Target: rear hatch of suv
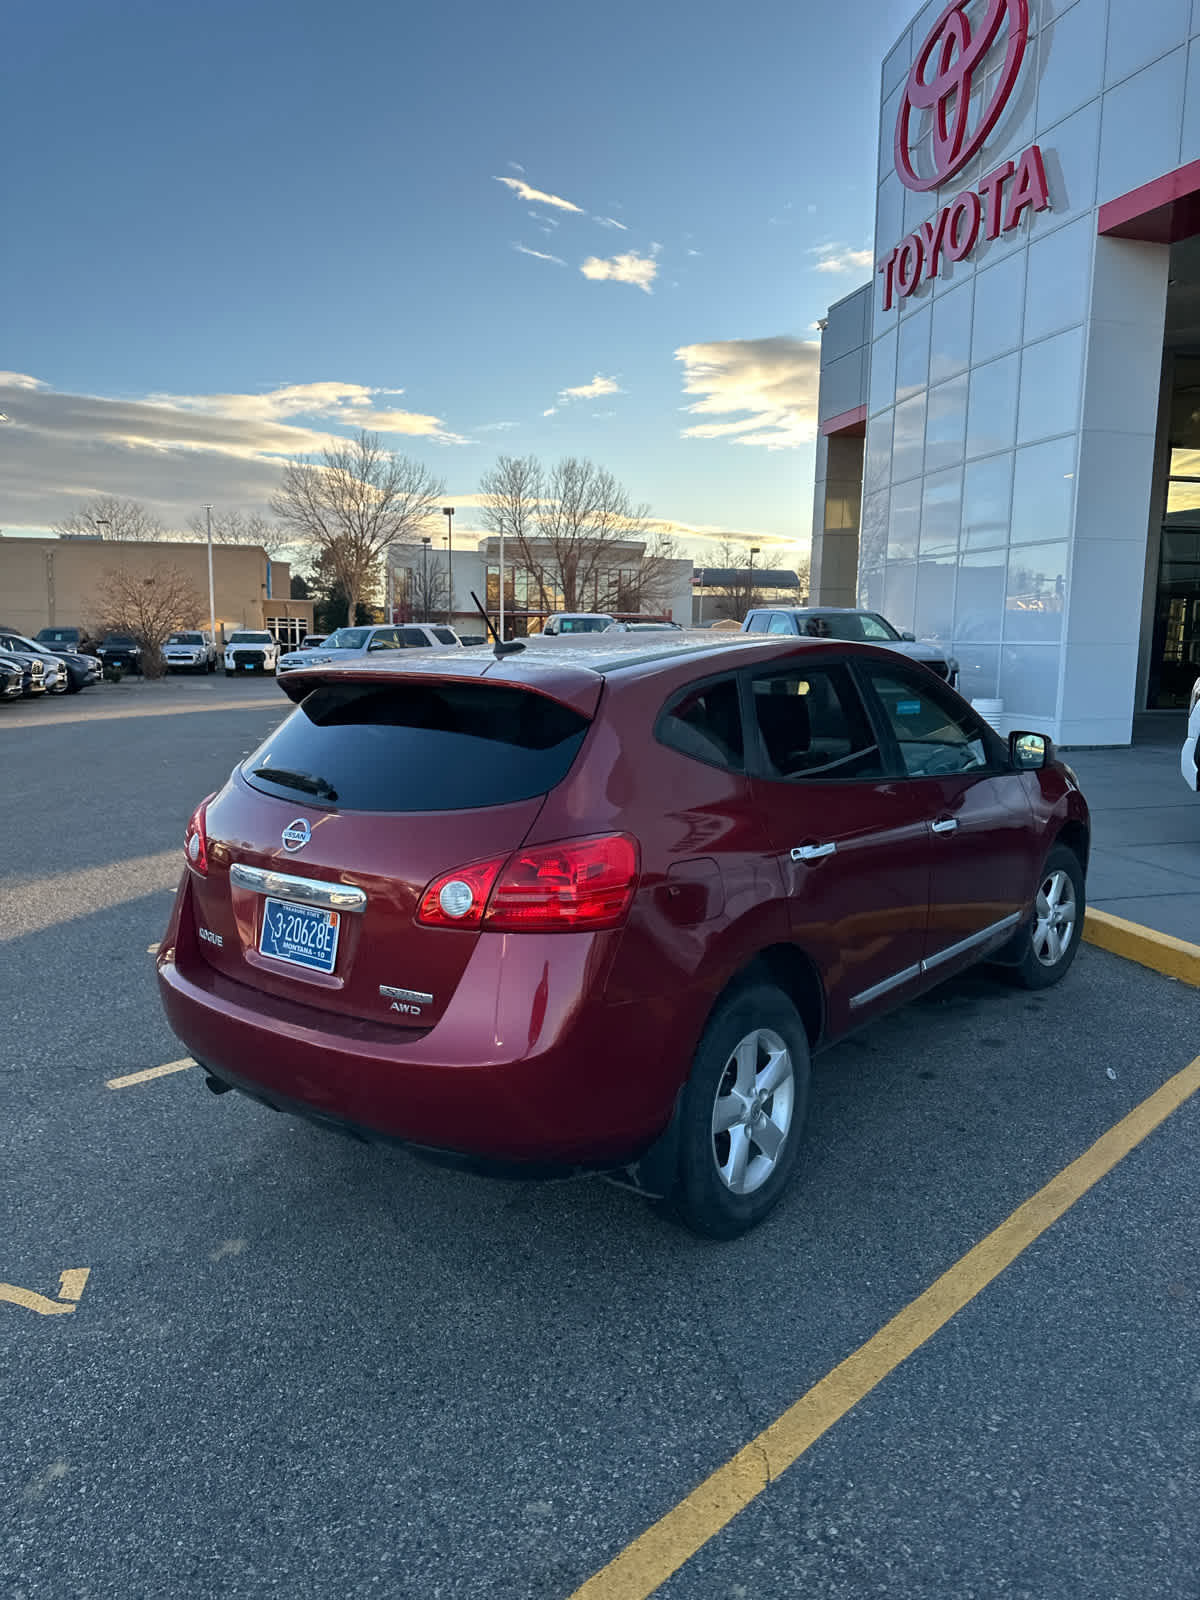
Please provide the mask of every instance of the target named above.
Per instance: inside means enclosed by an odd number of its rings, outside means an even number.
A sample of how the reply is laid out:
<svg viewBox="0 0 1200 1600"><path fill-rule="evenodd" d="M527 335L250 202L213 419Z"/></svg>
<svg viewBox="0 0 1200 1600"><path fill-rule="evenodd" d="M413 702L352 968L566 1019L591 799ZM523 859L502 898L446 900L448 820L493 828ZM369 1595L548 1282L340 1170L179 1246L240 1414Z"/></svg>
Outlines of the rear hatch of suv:
<svg viewBox="0 0 1200 1600"><path fill-rule="evenodd" d="M600 696L601 677L581 671L569 691L556 694L488 677L334 667L290 675L287 692L302 703L241 766L203 812L190 875L199 957L228 977L276 996L352 1018L427 1029L440 1018L458 985L480 934L470 915L457 915L465 890L456 886L449 902L458 917L430 927L416 918L423 890L445 873L471 888L471 864L507 856L522 844L549 791L563 779L579 752Z"/></svg>

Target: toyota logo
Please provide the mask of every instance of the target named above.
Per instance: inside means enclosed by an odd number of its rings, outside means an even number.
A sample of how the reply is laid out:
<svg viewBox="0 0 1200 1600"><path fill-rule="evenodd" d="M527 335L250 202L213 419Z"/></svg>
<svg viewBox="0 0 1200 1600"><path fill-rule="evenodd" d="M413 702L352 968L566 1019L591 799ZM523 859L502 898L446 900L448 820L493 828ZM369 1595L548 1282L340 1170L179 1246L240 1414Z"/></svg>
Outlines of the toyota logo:
<svg viewBox="0 0 1200 1600"><path fill-rule="evenodd" d="M282 831L282 841L284 848L290 852L297 851L309 843L311 836L311 829L307 819L297 818Z"/></svg>
<svg viewBox="0 0 1200 1600"><path fill-rule="evenodd" d="M987 0L986 13L973 29L967 12L980 6L984 0L951 0L936 22L914 60L902 97L895 132L895 167L904 185L915 192L933 190L961 169L982 147L1008 102L1020 70L1028 40L1028 0ZM972 132L968 130L976 74L987 56L1007 23L1006 54L993 92ZM913 164L912 141L914 113L931 112L931 173L921 176Z"/></svg>

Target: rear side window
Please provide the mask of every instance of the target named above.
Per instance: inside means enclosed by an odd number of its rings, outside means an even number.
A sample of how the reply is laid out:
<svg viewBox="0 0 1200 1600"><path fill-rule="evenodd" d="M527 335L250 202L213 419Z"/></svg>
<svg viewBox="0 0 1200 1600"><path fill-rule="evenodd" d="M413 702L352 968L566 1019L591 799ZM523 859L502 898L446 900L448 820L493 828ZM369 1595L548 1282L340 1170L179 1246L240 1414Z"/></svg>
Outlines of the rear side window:
<svg viewBox="0 0 1200 1600"><path fill-rule="evenodd" d="M738 691L736 679L730 678L690 688L670 702L659 723L658 736L662 742L681 753L708 764L740 772L744 766L744 741Z"/></svg>
<svg viewBox="0 0 1200 1600"><path fill-rule="evenodd" d="M432 631L435 637L439 642L450 645L455 645L460 642L454 632L450 629L445 627L434 627Z"/></svg>
<svg viewBox="0 0 1200 1600"><path fill-rule="evenodd" d="M834 664L787 670L754 679L753 702L767 776L783 779L851 781L875 779L883 775L882 756L857 690L846 667Z"/></svg>
<svg viewBox="0 0 1200 1600"><path fill-rule="evenodd" d="M768 633L776 635L792 635L795 631L790 617L782 613L773 613L769 619Z"/></svg>
<svg viewBox="0 0 1200 1600"><path fill-rule="evenodd" d="M405 627L399 630L404 647L430 647L430 641L422 629L415 627Z"/></svg>
<svg viewBox="0 0 1200 1600"><path fill-rule="evenodd" d="M582 715L545 697L519 689L463 683L378 685L351 683L318 687L242 766L242 775L250 785L280 798L331 803L344 810L406 812L473 809L511 803L544 794L562 780L574 760L590 724Z"/></svg>

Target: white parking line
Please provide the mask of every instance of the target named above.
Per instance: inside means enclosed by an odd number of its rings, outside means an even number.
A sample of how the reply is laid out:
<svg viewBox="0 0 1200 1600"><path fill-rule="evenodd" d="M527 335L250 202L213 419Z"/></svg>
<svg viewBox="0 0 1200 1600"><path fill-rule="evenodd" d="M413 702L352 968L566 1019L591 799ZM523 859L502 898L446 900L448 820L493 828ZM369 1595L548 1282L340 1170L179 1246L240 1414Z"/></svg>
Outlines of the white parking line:
<svg viewBox="0 0 1200 1600"><path fill-rule="evenodd" d="M186 1070L197 1065L194 1059L189 1057L170 1062L159 1066L106 1080L106 1088L118 1089L136 1085L154 1079Z"/></svg>

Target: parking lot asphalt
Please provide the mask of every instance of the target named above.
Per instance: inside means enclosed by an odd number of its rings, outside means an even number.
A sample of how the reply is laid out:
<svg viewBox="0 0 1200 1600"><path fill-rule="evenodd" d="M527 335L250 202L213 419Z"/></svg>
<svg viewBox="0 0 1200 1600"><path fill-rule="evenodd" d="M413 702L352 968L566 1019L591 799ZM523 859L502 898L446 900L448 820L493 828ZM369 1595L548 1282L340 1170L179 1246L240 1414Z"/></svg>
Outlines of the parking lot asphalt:
<svg viewBox="0 0 1200 1600"><path fill-rule="evenodd" d="M182 1057L158 1009L149 947L162 935L186 816L288 709L269 682L196 681L105 690L0 722L0 976L6 1021L0 1040L0 1286L4 1397L0 1410L0 1590L11 1600L66 1596L569 1596L1128 1112L1200 1053L1196 991L1086 947L1063 986L1031 996L982 971L931 993L818 1059L806 1160L798 1183L768 1224L734 1245L713 1245L677 1231L631 1194L603 1181L508 1185L432 1169L400 1153L346 1142L232 1096L212 1098L194 1067L111 1090L106 1083ZM904 1596L1138 1597L1200 1594L1200 1259L1195 1248L1200 1097L1192 1098L661 1586L667 1597Z"/></svg>

